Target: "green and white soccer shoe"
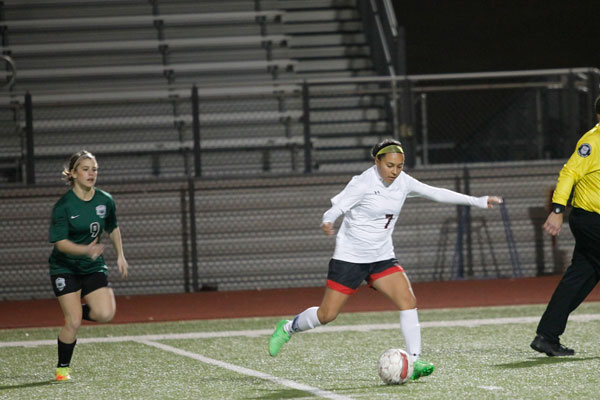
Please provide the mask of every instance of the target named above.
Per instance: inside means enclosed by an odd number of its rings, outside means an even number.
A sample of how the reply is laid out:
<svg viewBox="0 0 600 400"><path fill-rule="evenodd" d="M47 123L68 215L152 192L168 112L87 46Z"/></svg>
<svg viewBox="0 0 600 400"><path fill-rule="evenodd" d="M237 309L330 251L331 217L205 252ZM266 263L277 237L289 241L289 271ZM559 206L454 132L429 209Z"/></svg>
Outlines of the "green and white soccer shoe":
<svg viewBox="0 0 600 400"><path fill-rule="evenodd" d="M277 325L269 341L269 354L273 357L277 356L282 346L290 340L291 335L284 330L284 325L290 321L286 320L281 320Z"/></svg>
<svg viewBox="0 0 600 400"><path fill-rule="evenodd" d="M432 374L434 370L434 365L431 363L421 360L416 360L413 364L413 371L412 380L416 380L420 378L420 377L427 376Z"/></svg>

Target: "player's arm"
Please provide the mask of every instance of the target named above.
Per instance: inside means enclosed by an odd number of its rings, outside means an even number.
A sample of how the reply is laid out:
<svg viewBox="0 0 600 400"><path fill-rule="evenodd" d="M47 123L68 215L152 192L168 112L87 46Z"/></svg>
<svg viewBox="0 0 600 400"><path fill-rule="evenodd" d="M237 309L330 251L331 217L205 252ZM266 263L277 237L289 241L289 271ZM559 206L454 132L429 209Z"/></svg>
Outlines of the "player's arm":
<svg viewBox="0 0 600 400"><path fill-rule="evenodd" d="M120 228L117 226L109 235L112 243L117 254L117 265L122 278L126 278L128 275L128 263L125 258L123 248L121 235Z"/></svg>
<svg viewBox="0 0 600 400"><path fill-rule="evenodd" d="M63 239L56 242L55 243L56 248L63 253L71 255L80 256L86 256L94 260L100 256L104 252L104 247L102 244L98 244L98 238L95 238L91 243L87 245L83 245L77 244L67 239Z"/></svg>
<svg viewBox="0 0 600 400"><path fill-rule="evenodd" d="M97 238L87 245L78 244L68 239L69 230L67 212L65 208L59 205L55 205L52 211L51 221L49 229L49 239L50 243L54 243L55 247L62 253L75 256L86 256L94 260L100 256L103 252L104 248L103 244L98 244Z"/></svg>
<svg viewBox="0 0 600 400"><path fill-rule="evenodd" d="M358 182L357 178L353 178L344 189L343 191L339 193L331 199L332 207L323 214L321 228L326 235L333 235L335 232L333 226L336 220L343 214L349 210L361 200L365 194L365 190Z"/></svg>
<svg viewBox="0 0 600 400"><path fill-rule="evenodd" d="M431 186L423 183L413 178L410 178L409 183L409 189L408 196L411 197L415 196L422 197L441 203L446 203L459 205L474 206L481 208L492 208L494 205L502 202L501 197L493 196L489 196L475 197L459 193L448 189Z"/></svg>

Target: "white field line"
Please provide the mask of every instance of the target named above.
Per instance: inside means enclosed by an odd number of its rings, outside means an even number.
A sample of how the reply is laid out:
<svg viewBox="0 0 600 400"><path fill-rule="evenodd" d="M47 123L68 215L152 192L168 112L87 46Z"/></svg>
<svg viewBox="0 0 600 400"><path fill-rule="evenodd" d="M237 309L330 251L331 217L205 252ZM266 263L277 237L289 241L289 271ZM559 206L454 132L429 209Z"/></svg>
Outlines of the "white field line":
<svg viewBox="0 0 600 400"><path fill-rule="evenodd" d="M200 361L204 363L214 365L241 374L255 377L273 382L277 384L313 394L314 396L336 400L351 400L351 398L333 393L325 390L314 387L289 380L277 377L261 372L206 357L202 355L184 350L164 344L146 340L137 340L137 342L179 355L191 358Z"/></svg>
<svg viewBox="0 0 600 400"><path fill-rule="evenodd" d="M107 337L79 338L77 344L96 343L111 343L148 340L147 341L186 339L200 339L234 337L258 337L272 334L273 329L260 329L256 330L223 331L207 332L198 332L167 334L138 335ZM516 317L438 321L420 322L422 328L469 327L475 327L487 325L522 324L538 322L540 317ZM383 330L400 329L400 323L344 325L336 326L323 326L303 333L314 333L345 332L349 331L366 332L376 330ZM0 347L31 347L49 345L56 345L56 339L51 340L9 341L0 341ZM584 322L600 320L600 314L580 314L569 317L569 321Z"/></svg>

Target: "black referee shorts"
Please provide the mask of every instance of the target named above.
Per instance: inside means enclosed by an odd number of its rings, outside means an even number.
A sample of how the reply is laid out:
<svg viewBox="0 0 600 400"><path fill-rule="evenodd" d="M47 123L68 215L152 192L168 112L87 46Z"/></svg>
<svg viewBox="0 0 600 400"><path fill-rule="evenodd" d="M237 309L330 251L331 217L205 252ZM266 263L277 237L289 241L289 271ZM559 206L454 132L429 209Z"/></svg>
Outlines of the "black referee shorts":
<svg viewBox="0 0 600 400"><path fill-rule="evenodd" d="M388 260L379 261L371 263L354 263L332 259L330 259L326 287L342 293L350 295L356 292L364 280L370 285L376 280L396 272L403 272L404 270L399 264L397 259L393 258Z"/></svg>

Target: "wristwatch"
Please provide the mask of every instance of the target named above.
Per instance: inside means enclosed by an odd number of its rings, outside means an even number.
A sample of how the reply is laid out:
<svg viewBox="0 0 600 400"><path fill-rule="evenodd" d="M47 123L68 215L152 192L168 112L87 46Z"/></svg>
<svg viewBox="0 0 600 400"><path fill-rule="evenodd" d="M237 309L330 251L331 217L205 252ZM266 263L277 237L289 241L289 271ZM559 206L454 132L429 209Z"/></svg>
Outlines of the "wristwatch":
<svg viewBox="0 0 600 400"><path fill-rule="evenodd" d="M565 210L565 206L560 204L554 203L552 203L552 212L556 214L563 214Z"/></svg>

